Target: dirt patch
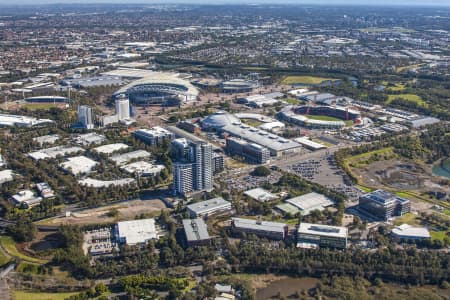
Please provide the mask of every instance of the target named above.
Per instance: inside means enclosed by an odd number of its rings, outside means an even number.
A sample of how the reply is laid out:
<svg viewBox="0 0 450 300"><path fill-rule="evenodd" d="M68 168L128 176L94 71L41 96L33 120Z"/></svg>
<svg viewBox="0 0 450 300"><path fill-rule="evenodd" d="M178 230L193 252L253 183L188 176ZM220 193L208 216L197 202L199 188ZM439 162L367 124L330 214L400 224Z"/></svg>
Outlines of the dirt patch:
<svg viewBox="0 0 450 300"><path fill-rule="evenodd" d="M119 213L118 220L127 220L132 219L142 214L157 214L163 209L168 209L162 200L135 200L124 203L115 204L98 208L79 211L74 213L69 217L62 217L48 220L44 223L47 225L53 225L58 226L62 224L80 225L93 224L112 223L117 221L115 217L110 217L108 213L113 209L117 209Z"/></svg>

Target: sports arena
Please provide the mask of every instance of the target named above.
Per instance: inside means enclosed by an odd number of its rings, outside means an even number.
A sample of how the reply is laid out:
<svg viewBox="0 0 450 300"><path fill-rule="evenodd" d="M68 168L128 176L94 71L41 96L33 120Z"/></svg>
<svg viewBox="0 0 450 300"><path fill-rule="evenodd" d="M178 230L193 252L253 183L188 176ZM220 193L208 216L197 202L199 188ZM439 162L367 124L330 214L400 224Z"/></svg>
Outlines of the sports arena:
<svg viewBox="0 0 450 300"><path fill-rule="evenodd" d="M337 129L345 127L348 123L348 121L352 121L354 125L361 123L361 117L360 112L347 107L333 106L311 106L289 106L282 110L278 115L279 118L287 122L314 129Z"/></svg>
<svg viewBox="0 0 450 300"><path fill-rule="evenodd" d="M132 104L139 106L161 105L166 106L177 106L187 102L194 101L196 100L199 92L191 83L181 78L176 74L157 72L153 72L142 78L132 82L119 90L113 94L113 98L116 99L123 95L129 98Z"/></svg>

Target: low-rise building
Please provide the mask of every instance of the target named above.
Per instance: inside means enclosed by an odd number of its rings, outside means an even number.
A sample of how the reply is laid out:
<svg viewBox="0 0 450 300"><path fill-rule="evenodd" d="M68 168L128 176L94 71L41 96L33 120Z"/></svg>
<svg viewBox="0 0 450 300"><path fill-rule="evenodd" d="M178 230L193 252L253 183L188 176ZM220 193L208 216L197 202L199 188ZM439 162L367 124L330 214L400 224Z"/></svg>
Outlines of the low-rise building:
<svg viewBox="0 0 450 300"><path fill-rule="evenodd" d="M119 222L116 224L115 231L116 238L118 242L122 244L131 245L144 244L153 239L158 239L155 223L155 219L143 219L139 220L135 220Z"/></svg>
<svg viewBox="0 0 450 300"><path fill-rule="evenodd" d="M319 224L304 223L300 223L297 233L297 247L302 248L314 248L325 247L345 249L347 247L348 229L344 227L331 226Z"/></svg>
<svg viewBox="0 0 450 300"><path fill-rule="evenodd" d="M90 172L97 164L97 162L87 157L83 156L78 156L76 157L72 157L67 159L67 161L60 164L61 167L65 170L72 173L74 175L86 174Z"/></svg>
<svg viewBox="0 0 450 300"><path fill-rule="evenodd" d="M14 179L14 174L12 170L6 169L8 170L4 170L0 171L0 184L1 184L15 180Z"/></svg>
<svg viewBox="0 0 450 300"><path fill-rule="evenodd" d="M310 214L310 212L316 210L323 211L326 207L331 206L334 204L329 198L324 195L312 192L307 194L292 198L284 201L299 209L303 216Z"/></svg>
<svg viewBox="0 0 450 300"><path fill-rule="evenodd" d="M191 216L196 218L199 217L203 217L219 213L230 212L232 208L230 202L225 200L221 197L217 197L212 199L187 205L187 209Z"/></svg>
<svg viewBox="0 0 450 300"><path fill-rule="evenodd" d="M11 197L11 201L16 207L30 208L34 206L39 205L42 200L42 198L41 197L37 197L31 190L24 190L19 192Z"/></svg>
<svg viewBox="0 0 450 300"><path fill-rule="evenodd" d="M399 240L404 241L416 241L429 239L432 237L431 236L427 228L423 227L417 227L406 224L402 224L402 225L396 227L392 229L391 233L393 237Z"/></svg>
<svg viewBox="0 0 450 300"><path fill-rule="evenodd" d="M44 182L36 184L36 188L37 188L42 198L46 199L55 197L54 191L52 189L48 183Z"/></svg>
<svg viewBox="0 0 450 300"><path fill-rule="evenodd" d="M158 126L157 126L150 129L141 129L137 130L132 133L134 137L141 140L146 143L150 145L160 144L166 141L170 142L174 138L174 134L166 129Z"/></svg>
<svg viewBox="0 0 450 300"><path fill-rule="evenodd" d="M237 138L230 137L226 139L226 150L229 155L232 156L236 155L245 158L247 162L258 164L264 164L268 162L270 158L270 151L266 148L257 144L249 143L244 140L237 139Z"/></svg>
<svg viewBox="0 0 450 300"><path fill-rule="evenodd" d="M234 233L238 233L253 234L262 237L275 240L281 240L285 239L288 233L288 227L286 224L277 222L263 221L250 219L236 218L232 218L231 225L232 230Z"/></svg>
<svg viewBox="0 0 450 300"><path fill-rule="evenodd" d="M206 223L200 218L194 219L183 219L183 225L187 243L190 246L209 245L211 241L211 238L208 232Z"/></svg>
<svg viewBox="0 0 450 300"><path fill-rule="evenodd" d="M266 190L262 188L253 188L255 189L248 190L244 192L244 196L245 195L259 202L267 202L272 201L278 199L278 196L277 196Z"/></svg>
<svg viewBox="0 0 450 300"><path fill-rule="evenodd" d="M122 169L127 172L132 174L136 174L140 176L154 176L158 175L162 172L161 171L165 169L165 166L160 164L156 165L153 164L145 161L138 161L121 167L121 170Z"/></svg>

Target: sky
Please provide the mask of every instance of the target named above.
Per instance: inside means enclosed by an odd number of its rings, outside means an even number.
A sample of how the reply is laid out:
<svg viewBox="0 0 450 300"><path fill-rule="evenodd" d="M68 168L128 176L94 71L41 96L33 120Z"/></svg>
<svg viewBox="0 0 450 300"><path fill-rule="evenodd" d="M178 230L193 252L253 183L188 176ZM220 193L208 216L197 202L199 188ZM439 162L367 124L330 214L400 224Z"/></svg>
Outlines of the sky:
<svg viewBox="0 0 450 300"><path fill-rule="evenodd" d="M437 6L450 6L450 0L211 0L143 0L0 0L1 5L33 4L69 3L119 3L123 4L130 3L146 3L150 4L159 3L191 3L224 4L261 3L279 4L283 3L300 4L330 4L343 5L347 4L368 5L404 5Z"/></svg>

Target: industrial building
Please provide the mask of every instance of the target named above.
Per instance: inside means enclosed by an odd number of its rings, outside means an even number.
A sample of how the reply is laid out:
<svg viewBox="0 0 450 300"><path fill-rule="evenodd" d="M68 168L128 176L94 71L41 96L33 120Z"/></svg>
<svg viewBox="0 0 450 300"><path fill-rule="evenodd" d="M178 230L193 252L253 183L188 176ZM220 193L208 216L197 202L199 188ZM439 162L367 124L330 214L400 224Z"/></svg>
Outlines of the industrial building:
<svg viewBox="0 0 450 300"><path fill-rule="evenodd" d="M233 156L237 155L238 156L245 158L246 161L250 163L263 164L267 163L270 159L270 151L266 148L254 143L249 143L244 140L237 139L232 137L226 138L226 147L225 149L228 155Z"/></svg>
<svg viewBox="0 0 450 300"><path fill-rule="evenodd" d="M242 124L238 125L231 124L223 127L220 130L224 136L232 136L248 141L246 142L257 144L269 150L271 156L275 156L278 157L290 153L298 152L301 148L300 144L291 140L284 138L266 131L257 129L257 128Z"/></svg>
<svg viewBox="0 0 450 300"><path fill-rule="evenodd" d="M285 202L297 208L299 212L301 212L303 216L308 215L315 210L323 211L326 207L331 206L334 204L329 198L324 195L312 192L307 194L285 200Z"/></svg>
<svg viewBox="0 0 450 300"><path fill-rule="evenodd" d="M417 241L424 240L432 238L431 237L430 233L427 228L423 227L418 227L412 226L408 224L403 224L401 225L396 227L392 229L391 234L395 239L403 241Z"/></svg>
<svg viewBox="0 0 450 300"><path fill-rule="evenodd" d="M221 197L217 197L212 199L187 205L187 211L190 213L191 217L197 218L198 217L204 217L218 213L226 212L230 212L232 208L230 202L225 200Z"/></svg>
<svg viewBox="0 0 450 300"><path fill-rule="evenodd" d="M238 233L253 234L263 238L266 238L274 240L284 240L288 233L288 227L286 224L277 222L263 221L250 219L236 218L232 218L231 225L232 230L234 233Z"/></svg>
<svg viewBox="0 0 450 300"><path fill-rule="evenodd" d="M40 194L42 198L47 199L55 197L54 191L52 189L48 183L44 182L36 184L36 187Z"/></svg>
<svg viewBox="0 0 450 300"><path fill-rule="evenodd" d="M8 170L1 170L0 173L0 184L1 184L15 180L14 179L14 174L12 170L6 169Z"/></svg>
<svg viewBox="0 0 450 300"><path fill-rule="evenodd" d="M315 142L306 137L300 137L302 138L297 138L293 140L299 143L307 149L315 151L327 148L326 146L320 143Z"/></svg>
<svg viewBox="0 0 450 300"><path fill-rule="evenodd" d="M401 216L406 213L410 212L411 206L410 200L399 197L389 192L382 190L378 190L362 195L359 199L359 210L369 215L374 217L379 220L386 221L391 218L397 216Z"/></svg>
<svg viewBox="0 0 450 300"><path fill-rule="evenodd" d="M151 163L144 161L139 161L129 164L125 165L121 167L121 169L129 173L134 174L145 177L146 176L154 176L158 175L162 172L161 171L165 169L165 165L155 165Z"/></svg>
<svg viewBox="0 0 450 300"><path fill-rule="evenodd" d="M0 127L11 127L15 126L20 127L25 127L44 126L49 125L54 123L55 122L49 119L39 119L32 117L16 115L4 114L0 114Z"/></svg>
<svg viewBox="0 0 450 300"><path fill-rule="evenodd" d="M85 156L78 156L76 157L72 157L67 159L67 161L60 164L60 168L61 167L65 170L72 173L73 175L88 174L98 163Z"/></svg>
<svg viewBox="0 0 450 300"><path fill-rule="evenodd" d="M42 146L45 144L54 144L57 140L61 139L60 138L58 134L52 134L50 135L46 135L33 138L33 141L37 143L41 146Z"/></svg>
<svg viewBox="0 0 450 300"><path fill-rule="evenodd" d="M256 188L254 189L248 190L244 192L244 196L245 195L256 201L261 202L267 202L272 201L278 199L278 196L277 196L262 188Z"/></svg>
<svg viewBox="0 0 450 300"><path fill-rule="evenodd" d="M55 158L59 156L64 156L79 153L84 152L84 149L80 147L74 146L57 146L55 147L54 147L43 149L36 151L28 153L29 154L27 155L36 160L44 159Z"/></svg>
<svg viewBox="0 0 450 300"><path fill-rule="evenodd" d="M73 141L78 144L86 146L100 144L106 141L106 137L104 135L93 132L90 133L80 134L73 135Z"/></svg>
<svg viewBox="0 0 450 300"><path fill-rule="evenodd" d="M174 134L168 130L158 126L157 126L150 129L141 129L137 130L132 133L134 137L150 145L155 145L160 144L165 142L169 142L174 139Z"/></svg>
<svg viewBox="0 0 450 300"><path fill-rule="evenodd" d="M79 125L86 129L93 129L94 127L94 120L93 111L92 107L85 105L80 105L82 106L78 106L78 121Z"/></svg>
<svg viewBox="0 0 450 300"><path fill-rule="evenodd" d="M211 238L208 232L207 226L202 218L198 218L194 219L185 219L182 221L186 239L188 246L194 246L209 245L211 241Z"/></svg>
<svg viewBox="0 0 450 300"><path fill-rule="evenodd" d="M129 245L133 245L144 244L153 239L158 239L155 223L155 219L140 219L142 220L137 220L118 222L115 227L115 231L116 239L119 243Z"/></svg>
<svg viewBox="0 0 450 300"><path fill-rule="evenodd" d="M151 157L151 155L148 151L142 150L138 150L134 151L121 154L114 155L109 158L111 160L116 164L118 165L122 165L132 160L137 159L147 159Z"/></svg>
<svg viewBox="0 0 450 300"><path fill-rule="evenodd" d="M331 226L319 224L304 223L300 223L297 232L297 247L302 248L315 248L324 247L344 249L347 247L348 229L344 227Z"/></svg>
<svg viewBox="0 0 450 300"><path fill-rule="evenodd" d="M111 154L118 151L128 149L129 147L128 145L121 143L115 143L113 144L109 144L97 147L93 149L95 152L103 154Z"/></svg>

